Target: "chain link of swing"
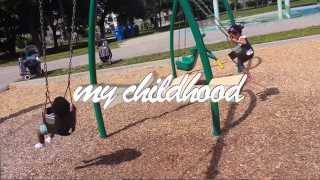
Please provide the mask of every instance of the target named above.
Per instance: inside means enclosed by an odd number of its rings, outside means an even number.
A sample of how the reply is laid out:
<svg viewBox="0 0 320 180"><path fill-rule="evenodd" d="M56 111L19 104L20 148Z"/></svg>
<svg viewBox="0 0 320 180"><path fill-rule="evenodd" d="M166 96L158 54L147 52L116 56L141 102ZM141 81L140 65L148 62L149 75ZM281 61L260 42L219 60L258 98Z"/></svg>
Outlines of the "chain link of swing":
<svg viewBox="0 0 320 180"><path fill-rule="evenodd" d="M210 14L212 14L210 9L204 4L205 3L200 0L200 1L195 0L191 0L191 2L193 2L206 17L208 17L213 16ZM201 2L201 5L198 3Z"/></svg>
<svg viewBox="0 0 320 180"><path fill-rule="evenodd" d="M71 34L69 44L69 55L68 72L68 78L67 87L65 91L64 97L66 97L68 91L69 93L71 104L73 104L72 100L71 85L71 76L72 66L73 50L75 39L75 32L76 24L75 26L76 20L76 14L77 0L73 0L73 8L71 30Z"/></svg>
<svg viewBox="0 0 320 180"><path fill-rule="evenodd" d="M227 31L225 27L223 26L222 25L220 21L214 17L214 16L211 11L207 6L202 0L191 0L191 2L193 2L200 10L206 17L210 19L211 18L213 19L214 23L217 27L225 36L227 43L228 41L229 48L232 48L233 46L231 42L230 43L229 34L228 36ZM202 27L201 28L202 30Z"/></svg>
<svg viewBox="0 0 320 180"><path fill-rule="evenodd" d="M46 91L45 93L46 97L44 107L45 110L46 108L47 103L48 105L48 101L51 105L52 103L52 102L50 98L50 94L48 80L48 72L46 60L46 45L45 34L44 17L43 4L43 0L39 0L39 6L40 22L41 40L42 42L41 47L42 51L43 63L45 82Z"/></svg>
<svg viewBox="0 0 320 180"><path fill-rule="evenodd" d="M184 18L184 27L185 25L184 30L184 47L182 48L186 48L187 44L187 21L185 16ZM210 16L209 13L206 12L196 0L191 0L191 2L193 2L201 11L206 17L209 17ZM180 51L181 47L180 43L181 41L181 30L179 26L178 35L178 48ZM201 24L200 23L200 28L203 33L203 28ZM210 11L206 6L205 4L205 6L206 10L209 10L210 13ZM199 1L202 3L204 3L201 0Z"/></svg>
<svg viewBox="0 0 320 180"><path fill-rule="evenodd" d="M183 48L186 48L187 44L187 21L185 16L183 14L183 21L184 37L184 44ZM181 25L179 22L178 37L178 50L181 50L181 43L180 45L181 39Z"/></svg>
<svg viewBox="0 0 320 180"><path fill-rule="evenodd" d="M226 31L227 31L226 29L219 20L220 19L216 19L212 12L206 4L201 0L197 1L199 0L191 0L191 2L193 2L207 18L212 19L213 19L214 24L218 27L221 32L225 35L228 41L229 41L228 35L227 35Z"/></svg>
<svg viewBox="0 0 320 180"><path fill-rule="evenodd" d="M52 102L50 98L50 94L48 78L48 71L46 55L46 45L45 32L46 30L44 20L44 5L43 0L39 0L39 4L40 24L41 37L42 45L41 43L44 73L45 81L46 92L45 93L46 97L44 105L45 110L48 103L52 104ZM68 73L67 86L64 95L65 98L67 94L67 92L69 92L70 98L70 100L72 104L71 87L71 77L72 63L73 53L74 39L75 39L74 35L75 31L76 11L77 1L73 0L73 8L71 30L69 44L69 54L68 69Z"/></svg>

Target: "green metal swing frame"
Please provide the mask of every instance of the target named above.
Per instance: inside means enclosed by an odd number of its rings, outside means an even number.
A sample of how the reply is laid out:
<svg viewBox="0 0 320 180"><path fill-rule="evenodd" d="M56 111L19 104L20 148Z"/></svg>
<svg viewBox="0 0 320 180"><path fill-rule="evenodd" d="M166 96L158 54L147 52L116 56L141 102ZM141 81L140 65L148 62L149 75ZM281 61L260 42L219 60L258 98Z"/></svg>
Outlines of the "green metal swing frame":
<svg viewBox="0 0 320 180"><path fill-rule="evenodd" d="M213 76L206 47L205 46L202 35L199 30L198 25L194 18L190 4L188 0L173 0L173 6L172 11L173 13L170 19L170 52L172 71L173 76L177 77L176 69L175 65L174 46L174 28L175 18L177 13L177 9L178 5L180 5L187 18L188 23L190 27L194 38L196 42L196 48L191 50L190 65L193 65L186 69L193 68L198 57L195 58L191 55L196 56L200 55L201 60L203 67L206 80L207 84L212 80ZM96 13L96 0L90 0L89 13L89 18L88 45L89 69L90 81L91 85L97 86L96 68L95 57L95 35ZM99 103L93 103L99 134L101 138L107 138L107 133L105 127L100 105ZM213 124L213 134L217 136L221 134L220 125L219 107L217 103L211 103L211 108ZM231 24L235 23L234 17L232 11L228 2L228 0L223 0L225 6L230 20Z"/></svg>
<svg viewBox="0 0 320 180"><path fill-rule="evenodd" d="M204 72L205 78L206 83L209 84L213 78L213 74L209 59L209 58L216 59L213 53L210 53L209 54L204 42L203 37L199 29L199 26L194 17L191 6L188 0L173 0L172 14L170 18L170 59L172 71L172 75L176 78L177 74L176 64L178 69L189 71L193 69L196 63L199 54L201 61ZM174 28L176 16L177 14L178 6L180 6L186 18L192 33L192 35L197 46L189 51L193 52L190 56L184 57L180 60L176 62L174 46ZM213 132L212 132L214 136L218 136L221 134L219 106L218 103L210 102L211 108L213 128ZM235 24L235 19L233 13L227 0L223 0L231 24ZM198 54L194 54L195 51Z"/></svg>
<svg viewBox="0 0 320 180"><path fill-rule="evenodd" d="M179 59L175 61L176 66L178 70L189 71L191 71L195 66L196 65L199 54L198 53L197 47L194 47L189 49L190 53L191 51L191 55L184 56L177 58ZM230 20L230 24L235 24L235 19L229 3L228 0L223 0L223 3L227 11L227 14ZM211 52L207 50L208 57L212 59L217 59L212 52ZM174 12L175 10L173 17L175 18L177 7L173 7ZM170 23L171 25L175 23L174 22L175 19L171 19L172 21ZM181 1L177 1L178 5L180 2ZM202 37L206 36L204 35L202 35ZM201 39L203 42L203 38ZM171 49L170 49L171 51L173 50ZM174 3L175 5L175 2ZM186 34L185 35L186 37Z"/></svg>

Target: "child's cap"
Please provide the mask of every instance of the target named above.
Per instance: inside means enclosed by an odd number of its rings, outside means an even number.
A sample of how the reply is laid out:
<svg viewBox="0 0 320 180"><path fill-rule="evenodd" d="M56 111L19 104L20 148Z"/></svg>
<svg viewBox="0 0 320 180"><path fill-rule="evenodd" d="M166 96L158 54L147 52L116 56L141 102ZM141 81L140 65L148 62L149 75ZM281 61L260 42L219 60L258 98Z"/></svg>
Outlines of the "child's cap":
<svg viewBox="0 0 320 180"><path fill-rule="evenodd" d="M228 33L230 34L235 33L237 33L241 34L242 33L242 29L245 28L241 25L233 24L235 25L233 25L228 29Z"/></svg>

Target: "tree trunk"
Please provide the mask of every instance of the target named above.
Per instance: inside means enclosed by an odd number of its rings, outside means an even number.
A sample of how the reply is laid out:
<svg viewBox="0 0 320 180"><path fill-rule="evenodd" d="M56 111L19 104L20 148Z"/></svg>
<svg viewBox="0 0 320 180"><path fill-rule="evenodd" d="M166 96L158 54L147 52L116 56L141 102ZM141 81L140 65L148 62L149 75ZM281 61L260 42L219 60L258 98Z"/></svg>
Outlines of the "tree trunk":
<svg viewBox="0 0 320 180"><path fill-rule="evenodd" d="M35 44L38 48L42 55L42 44L39 37L39 33L35 31L35 30L33 27L31 30L30 28L30 33L32 38L32 42L35 43Z"/></svg>
<svg viewBox="0 0 320 180"><path fill-rule="evenodd" d="M13 40L9 42L9 49L8 47L9 52L11 55L15 55L16 53L15 40Z"/></svg>
<svg viewBox="0 0 320 180"><path fill-rule="evenodd" d="M65 27L66 27L65 24L65 18L64 13L65 15L64 11L63 4L62 0L56 0L58 1L59 9L59 13L62 19L61 34L63 37L64 40L67 36L67 33Z"/></svg>
<svg viewBox="0 0 320 180"><path fill-rule="evenodd" d="M162 25L162 20L161 11L159 14L160 19L159 17L159 26L161 29Z"/></svg>
<svg viewBox="0 0 320 180"><path fill-rule="evenodd" d="M157 15L158 14L154 15L153 21L154 25L154 27L157 31L158 30L158 26L159 28L158 23L158 19Z"/></svg>
<svg viewBox="0 0 320 180"><path fill-rule="evenodd" d="M7 39L5 44L6 48L9 52L11 55L15 55L16 53L16 34L15 27L11 27L5 26L5 33L6 39Z"/></svg>
<svg viewBox="0 0 320 180"><path fill-rule="evenodd" d="M56 35L57 28L54 23L55 22L55 18L54 16L50 16L49 18L48 16L49 25L52 31L52 35L54 46L54 48L58 48L57 36Z"/></svg>
<svg viewBox="0 0 320 180"><path fill-rule="evenodd" d="M41 53L42 53L42 44L40 40L39 35L40 35L35 26L36 23L34 21L34 17L30 16L26 17L27 22L29 22L28 25L29 31L31 35L33 43L37 46ZM47 28L44 28L44 32L46 29ZM46 33L45 31L44 33Z"/></svg>
<svg viewBox="0 0 320 180"><path fill-rule="evenodd" d="M101 39L104 39L105 37L105 24L104 26L106 16L107 14L105 11L103 14L102 12L101 18L99 24L101 35Z"/></svg>
<svg viewBox="0 0 320 180"><path fill-rule="evenodd" d="M58 48L58 45L56 31L56 25L55 27L52 23L51 27L53 35L54 47L54 48Z"/></svg>
<svg viewBox="0 0 320 180"><path fill-rule="evenodd" d="M15 55L16 53L16 42L15 44L16 40L16 36L15 33L12 32L10 33L14 33L9 36L11 37L8 37L7 46L8 46L8 50L11 55Z"/></svg>
<svg viewBox="0 0 320 180"><path fill-rule="evenodd" d="M159 13L158 11L159 15L159 19L160 23L159 22L160 29L162 26L162 15L161 17L162 12L161 14L162 8L162 1L160 0L159 5Z"/></svg>

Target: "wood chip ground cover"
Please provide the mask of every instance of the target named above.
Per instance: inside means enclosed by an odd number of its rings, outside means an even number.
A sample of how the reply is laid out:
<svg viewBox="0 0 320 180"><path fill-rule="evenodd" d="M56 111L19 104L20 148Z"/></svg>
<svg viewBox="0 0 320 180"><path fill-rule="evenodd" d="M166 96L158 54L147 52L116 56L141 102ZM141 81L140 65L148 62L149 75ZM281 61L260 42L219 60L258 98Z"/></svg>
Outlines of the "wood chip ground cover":
<svg viewBox="0 0 320 180"><path fill-rule="evenodd" d="M103 111L107 130L111 137L105 140L100 139L97 132L92 105L85 103L76 103L78 110L78 125L77 130L72 136L64 138L58 136L44 149L35 151L34 146L36 140L35 131L40 122L41 108L37 107L20 115L23 110L41 103L44 98L44 87L40 84L35 84L31 86L12 86L9 91L0 93L0 117L7 117L13 114L18 113L0 124L1 172L1 178L6 179L10 178L69 179L90 179L94 177L100 179L145 178L264 178L304 179L309 178L320 179L320 83L318 79L320 75L320 41L314 40L255 49L257 58L253 62L260 65L251 70L254 76L254 82L248 84L244 89L245 100L238 104L220 103L221 123L223 134L219 137L211 137L211 117L208 103L181 104L171 103L139 104L141 103L121 104ZM147 73L156 71L161 77L170 73L170 65L155 67L142 67L119 72L106 72L98 74L99 82L106 84L131 84L139 82ZM53 97L63 93L65 81L61 80L51 81L50 88ZM221 76L235 73L235 66L225 58L221 58L227 62L224 70L215 69L215 76ZM84 75L75 77L72 82L73 88L83 84L88 84L88 77Z"/></svg>

